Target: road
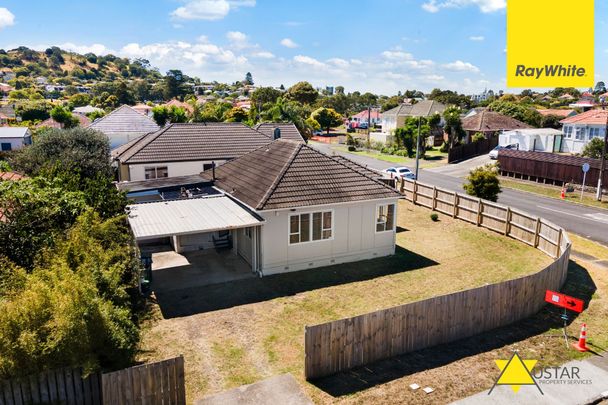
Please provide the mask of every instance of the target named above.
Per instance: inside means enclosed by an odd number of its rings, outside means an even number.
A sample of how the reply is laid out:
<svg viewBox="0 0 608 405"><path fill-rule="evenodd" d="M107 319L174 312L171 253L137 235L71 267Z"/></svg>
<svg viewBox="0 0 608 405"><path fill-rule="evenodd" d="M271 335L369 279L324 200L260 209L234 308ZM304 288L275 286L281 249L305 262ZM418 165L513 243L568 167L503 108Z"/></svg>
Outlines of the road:
<svg viewBox="0 0 608 405"><path fill-rule="evenodd" d="M568 231L598 242L608 246L608 211L600 208L594 208L528 193L505 188L499 196L498 202L526 212L530 214L542 217L562 227ZM422 169L419 174L420 181L445 189L462 192L463 178L471 168L487 162L486 157L479 157L457 164L434 169ZM378 170L382 170L395 165L391 163L366 156L357 155L337 150L333 145L311 142L310 145L325 153L342 155L362 165Z"/></svg>

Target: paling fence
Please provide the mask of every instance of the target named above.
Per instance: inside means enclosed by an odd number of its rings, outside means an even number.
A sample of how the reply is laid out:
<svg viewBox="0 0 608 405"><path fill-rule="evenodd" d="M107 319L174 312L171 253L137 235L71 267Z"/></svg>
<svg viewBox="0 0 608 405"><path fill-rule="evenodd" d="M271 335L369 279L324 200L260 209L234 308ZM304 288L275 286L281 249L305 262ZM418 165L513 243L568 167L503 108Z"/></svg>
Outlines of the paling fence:
<svg viewBox="0 0 608 405"><path fill-rule="evenodd" d="M488 153L498 145L498 136L494 136L489 139L485 139L458 146L451 148L448 152L448 163L451 163L467 159L487 153Z"/></svg>
<svg viewBox="0 0 608 405"><path fill-rule="evenodd" d="M407 180L398 184L406 199L414 203L508 236L539 249L555 259L553 263L536 273L515 279L424 300L318 325L305 327L305 375L307 379L319 378L384 359L467 337L521 320L539 311L544 305L544 294L547 289L559 290L566 280L571 244L566 233L559 227L545 220L511 208L421 183Z"/></svg>
<svg viewBox="0 0 608 405"><path fill-rule="evenodd" d="M185 391L184 361L182 356L175 358L153 363L133 367L105 374L95 373L83 377L81 369L64 369L44 372L39 374L17 379L0 381L0 405L54 404L77 405L83 404L100 405L152 404L165 405L182 405L186 403Z"/></svg>

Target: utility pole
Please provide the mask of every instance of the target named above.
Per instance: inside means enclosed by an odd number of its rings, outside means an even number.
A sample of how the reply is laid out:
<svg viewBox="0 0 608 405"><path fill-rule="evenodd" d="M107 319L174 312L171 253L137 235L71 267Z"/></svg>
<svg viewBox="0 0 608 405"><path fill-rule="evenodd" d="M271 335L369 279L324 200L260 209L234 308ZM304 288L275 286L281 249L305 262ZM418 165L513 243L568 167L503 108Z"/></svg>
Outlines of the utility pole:
<svg viewBox="0 0 608 405"><path fill-rule="evenodd" d="M418 130L416 146L416 159L415 172L416 180L418 180L419 168L419 154L420 144L421 124L421 116L419 116Z"/></svg>
<svg viewBox="0 0 608 405"><path fill-rule="evenodd" d="M607 119L604 140L604 145L603 150L601 156L601 162L599 174L597 190L596 197L597 201L602 201L602 189L604 185L603 182L603 178L606 168L606 156L608 153L608 116Z"/></svg>
<svg viewBox="0 0 608 405"><path fill-rule="evenodd" d="M368 105L368 113L367 138L367 143L366 147L369 147L370 143L370 133L371 127L370 129L371 123L371 105Z"/></svg>

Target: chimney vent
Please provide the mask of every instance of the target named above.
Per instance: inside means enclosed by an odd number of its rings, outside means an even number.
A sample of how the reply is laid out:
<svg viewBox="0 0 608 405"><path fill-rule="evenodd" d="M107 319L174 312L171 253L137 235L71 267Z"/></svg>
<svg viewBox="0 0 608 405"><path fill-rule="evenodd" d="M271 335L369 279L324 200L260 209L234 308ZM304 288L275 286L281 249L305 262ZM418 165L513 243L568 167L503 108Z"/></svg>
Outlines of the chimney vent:
<svg viewBox="0 0 608 405"><path fill-rule="evenodd" d="M281 138L281 129L279 128L275 128L274 131L273 135L273 139L276 140Z"/></svg>

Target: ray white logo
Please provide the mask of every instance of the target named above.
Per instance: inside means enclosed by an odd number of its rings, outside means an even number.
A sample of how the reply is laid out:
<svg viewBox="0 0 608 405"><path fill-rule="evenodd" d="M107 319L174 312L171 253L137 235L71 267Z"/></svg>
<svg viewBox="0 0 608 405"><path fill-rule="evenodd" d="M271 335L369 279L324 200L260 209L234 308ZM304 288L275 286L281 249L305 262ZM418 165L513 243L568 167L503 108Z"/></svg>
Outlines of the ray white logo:
<svg viewBox="0 0 608 405"><path fill-rule="evenodd" d="M580 67L576 65L563 65L559 64L555 65L546 65L539 67L531 67L520 64L516 65L515 74L516 77L525 77L539 79L546 77L585 77L587 73L586 69L584 67Z"/></svg>

